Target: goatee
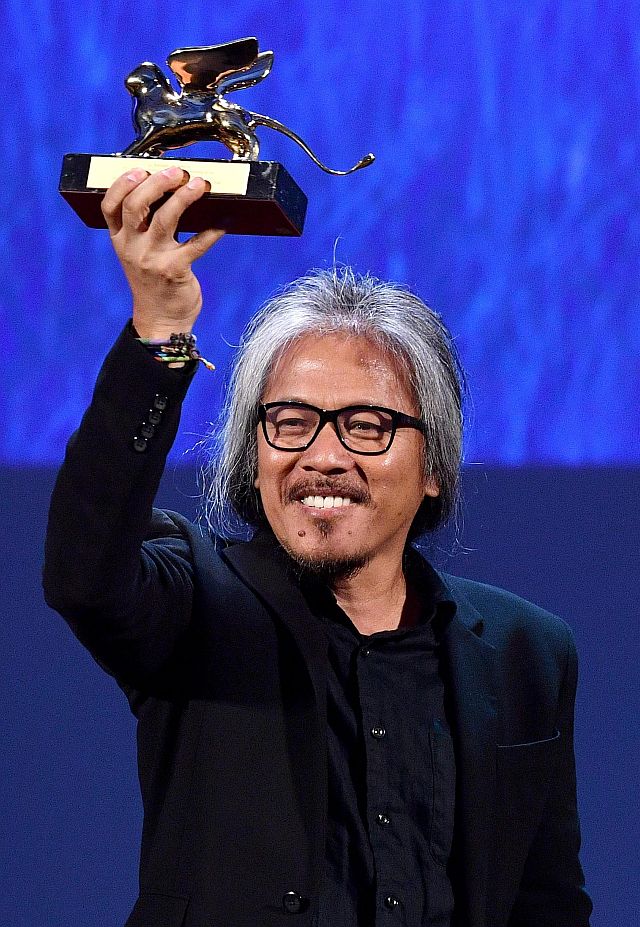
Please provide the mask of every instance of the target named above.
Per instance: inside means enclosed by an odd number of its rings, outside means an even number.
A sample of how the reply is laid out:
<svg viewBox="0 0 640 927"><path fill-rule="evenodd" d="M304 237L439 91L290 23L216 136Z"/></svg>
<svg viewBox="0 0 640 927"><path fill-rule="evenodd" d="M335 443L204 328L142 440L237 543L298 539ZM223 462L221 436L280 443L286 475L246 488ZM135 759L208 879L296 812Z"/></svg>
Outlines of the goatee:
<svg viewBox="0 0 640 927"><path fill-rule="evenodd" d="M338 580L350 579L358 574L369 562L367 556L337 557L325 556L317 558L304 557L290 552L296 568L296 572L300 580L309 579L314 579L329 585Z"/></svg>
<svg viewBox="0 0 640 927"><path fill-rule="evenodd" d="M282 544L292 561L295 573L299 580L312 579L329 584L334 581L352 578L360 572L370 562L367 554L357 552L351 555L333 555L329 553L324 554L319 552L317 556L307 555L293 550L287 545ZM321 522L318 527L323 538L327 537L330 531L322 531L323 526Z"/></svg>

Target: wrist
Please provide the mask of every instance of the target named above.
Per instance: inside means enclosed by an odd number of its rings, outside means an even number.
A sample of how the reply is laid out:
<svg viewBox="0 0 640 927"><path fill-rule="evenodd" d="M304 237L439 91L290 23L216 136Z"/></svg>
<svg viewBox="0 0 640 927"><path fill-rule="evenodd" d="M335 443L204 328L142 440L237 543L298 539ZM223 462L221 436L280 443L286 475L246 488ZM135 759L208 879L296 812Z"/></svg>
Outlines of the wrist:
<svg viewBox="0 0 640 927"><path fill-rule="evenodd" d="M154 339L142 337L132 323L132 333L136 339L158 362L166 364L170 367L178 367L193 361L200 362L211 371L215 370L215 366L200 354L196 346L196 338L193 334L185 332L171 333L169 338Z"/></svg>
<svg viewBox="0 0 640 927"><path fill-rule="evenodd" d="M187 334L191 334L194 325L198 316L199 312L194 312L187 315L174 318L163 316L140 309L134 303L133 310L133 325L139 337L154 341L169 341L172 334L181 332Z"/></svg>
<svg viewBox="0 0 640 927"><path fill-rule="evenodd" d="M169 342L171 335L177 333L191 334L192 330L192 323L175 321L172 323L150 323L139 319L134 315L132 324L138 337L149 341L161 343Z"/></svg>

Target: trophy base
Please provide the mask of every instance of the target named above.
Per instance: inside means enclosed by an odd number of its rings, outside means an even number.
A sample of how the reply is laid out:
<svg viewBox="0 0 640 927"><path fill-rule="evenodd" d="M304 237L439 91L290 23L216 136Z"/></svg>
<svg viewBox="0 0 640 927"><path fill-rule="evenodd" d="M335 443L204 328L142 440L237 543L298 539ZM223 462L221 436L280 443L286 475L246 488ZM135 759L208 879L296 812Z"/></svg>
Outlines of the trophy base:
<svg viewBox="0 0 640 927"><path fill-rule="evenodd" d="M94 228L107 228L101 209L101 202L107 189L115 179L130 169L141 167L152 173L174 165L180 166L192 176L202 176L211 183L211 189L185 211L178 226L178 231L196 232L209 228L218 228L232 234L279 236L300 236L303 229L307 205L307 197L283 166L277 162L257 161L202 160L81 154L68 154L64 157L58 190L87 226Z"/></svg>

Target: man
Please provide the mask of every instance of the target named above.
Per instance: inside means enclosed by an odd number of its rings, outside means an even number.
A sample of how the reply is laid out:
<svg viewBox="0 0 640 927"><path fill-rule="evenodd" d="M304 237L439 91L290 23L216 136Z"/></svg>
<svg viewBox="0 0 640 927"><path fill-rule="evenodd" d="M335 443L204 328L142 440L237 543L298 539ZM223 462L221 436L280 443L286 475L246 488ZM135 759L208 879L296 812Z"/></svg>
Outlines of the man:
<svg viewBox="0 0 640 927"><path fill-rule="evenodd" d="M52 499L44 578L47 599L124 690L138 721L139 769L144 808L139 897L126 927L256 927L289 923L319 927L370 927L381 924L415 927L587 927L591 908L580 867L573 742L576 655L570 631L562 621L502 590L436 573L409 542L447 519L455 503L461 447L461 400L457 363L448 334L438 317L406 290L345 271L305 277L271 302L251 323L241 349L206 486L211 535L204 535L179 515L151 509L196 361L188 340L170 343L171 334L190 334L203 302L191 264L222 236L211 230L178 245L174 233L180 215L207 187L172 167L157 176L135 171L117 180L105 197L104 212L133 294L133 318L106 359L90 406L70 444ZM242 525L255 529L251 541L225 542ZM150 206L171 191L151 219Z"/></svg>

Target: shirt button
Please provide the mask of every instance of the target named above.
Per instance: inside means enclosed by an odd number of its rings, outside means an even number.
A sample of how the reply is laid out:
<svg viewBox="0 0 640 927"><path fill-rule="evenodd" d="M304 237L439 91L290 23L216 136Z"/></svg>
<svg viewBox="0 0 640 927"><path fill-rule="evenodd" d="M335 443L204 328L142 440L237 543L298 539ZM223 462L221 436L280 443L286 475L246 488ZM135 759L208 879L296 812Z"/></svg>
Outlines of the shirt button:
<svg viewBox="0 0 640 927"><path fill-rule="evenodd" d="M168 397L157 394L156 395L153 402L153 408L160 411L164 411L167 407L168 403Z"/></svg>
<svg viewBox="0 0 640 927"><path fill-rule="evenodd" d="M162 413L157 410L151 410L148 416L149 422L155 425L160 424L162 417Z"/></svg>
<svg viewBox="0 0 640 927"><path fill-rule="evenodd" d="M363 648L360 652L363 657L367 657L370 655L371 651L369 648Z"/></svg>
<svg viewBox="0 0 640 927"><path fill-rule="evenodd" d="M370 732L373 737L377 739L382 739L386 734L386 729L382 727L373 727Z"/></svg>
<svg viewBox="0 0 640 927"><path fill-rule="evenodd" d="M155 432L155 428L153 424L143 423L140 428L140 434L147 439L152 438Z"/></svg>
<svg viewBox="0 0 640 927"><path fill-rule="evenodd" d="M142 437L134 437L133 447L135 451L140 452L145 452L147 448L148 444L147 440Z"/></svg>
<svg viewBox="0 0 640 927"><path fill-rule="evenodd" d="M299 893L292 891L285 894L282 901L284 912L291 914L295 914L301 912L303 905L303 898Z"/></svg>
<svg viewBox="0 0 640 927"><path fill-rule="evenodd" d="M389 909L394 909L400 906L400 900L396 896L392 895L389 895L384 898L384 903L385 907Z"/></svg>
<svg viewBox="0 0 640 927"><path fill-rule="evenodd" d="M377 820L380 825L385 826L389 825L391 822L390 818L384 813L379 813L377 816Z"/></svg>

